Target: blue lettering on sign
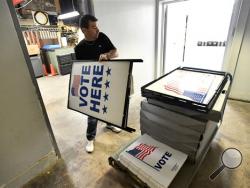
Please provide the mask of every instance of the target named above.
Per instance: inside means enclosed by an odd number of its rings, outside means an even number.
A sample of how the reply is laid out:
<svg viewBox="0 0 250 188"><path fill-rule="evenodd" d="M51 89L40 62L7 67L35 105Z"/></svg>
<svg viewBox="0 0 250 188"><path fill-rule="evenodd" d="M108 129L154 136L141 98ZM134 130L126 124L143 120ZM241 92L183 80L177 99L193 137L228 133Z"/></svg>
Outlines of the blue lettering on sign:
<svg viewBox="0 0 250 188"><path fill-rule="evenodd" d="M87 101L83 98L86 97L88 94L88 88L85 86L81 86L80 91L80 101L81 101L79 105L80 107L85 106L87 106Z"/></svg>
<svg viewBox="0 0 250 188"><path fill-rule="evenodd" d="M83 66L82 69L81 82L80 82L82 86L84 83L89 83L89 79L85 79L84 76L85 75L90 75L91 67L92 66Z"/></svg>
<svg viewBox="0 0 250 188"><path fill-rule="evenodd" d="M103 65L99 66L94 65L96 66L94 66L93 74L96 75L101 75L102 77L103 73L103 70L104 66ZM99 68L100 68L100 69L99 70Z"/></svg>
<svg viewBox="0 0 250 188"><path fill-rule="evenodd" d="M96 87L101 88L102 77L97 77L98 75L102 76L103 74L103 67L104 67L103 65L99 66L97 66L95 65L93 69L93 73L94 77L92 79L92 87Z"/></svg>
<svg viewBox="0 0 250 188"><path fill-rule="evenodd" d="M157 169L162 169L162 165L163 167L169 159L172 155L172 154L168 152L167 151L157 163L154 167Z"/></svg>
<svg viewBox="0 0 250 188"><path fill-rule="evenodd" d="M93 87L101 88L102 84L101 86L102 78L102 77L97 78L99 77L93 77L92 80L92 87Z"/></svg>
<svg viewBox="0 0 250 188"><path fill-rule="evenodd" d="M91 68L91 66L82 66L82 72L80 84L81 84L80 91L80 102L79 107L81 107L88 106L88 102L86 99L86 97L90 96L90 102L89 106L90 110L98 113L100 112L100 108L101 92L103 76L104 65L94 65L92 71ZM89 85L89 87L91 86L91 89L87 87L86 84L90 84L90 81L88 77L91 73L91 71L93 76L91 81L91 85ZM90 89L90 93L89 90Z"/></svg>
<svg viewBox="0 0 250 188"><path fill-rule="evenodd" d="M84 98L88 96L88 88L84 85L82 84L86 83L89 83L89 79L87 79L86 80L85 75L89 75L91 70L91 66L82 66L82 73L80 83L81 87L80 88L80 101L81 101L79 105L80 107L87 106L88 104L86 100Z"/></svg>
<svg viewBox="0 0 250 188"><path fill-rule="evenodd" d="M82 69L82 75L90 75L91 70L91 66L90 65L88 66L83 66Z"/></svg>
<svg viewBox="0 0 250 188"><path fill-rule="evenodd" d="M91 103L90 110L94 111L99 113L100 109L99 111L100 102L95 100L91 100L90 103Z"/></svg>
<svg viewBox="0 0 250 188"><path fill-rule="evenodd" d="M91 98L97 99L100 100L101 96L101 90L91 89Z"/></svg>

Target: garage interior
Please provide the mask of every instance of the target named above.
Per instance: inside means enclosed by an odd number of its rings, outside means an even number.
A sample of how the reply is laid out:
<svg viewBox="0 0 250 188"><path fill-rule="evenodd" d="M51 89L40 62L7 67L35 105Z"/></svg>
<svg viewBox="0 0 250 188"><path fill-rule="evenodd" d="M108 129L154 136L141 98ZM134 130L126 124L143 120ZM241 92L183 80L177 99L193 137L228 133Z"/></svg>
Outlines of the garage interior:
<svg viewBox="0 0 250 188"><path fill-rule="evenodd" d="M0 188L11 187L110 187L141 187L130 175L118 170L109 165L108 158L120 149L141 135L140 126L140 117L141 101L146 100L141 95L140 87L166 73L168 64L160 60L159 56L160 50L156 48L159 44L159 25L156 21L160 13L157 11L160 5L169 2L152 0L145 2L141 0L132 1L128 0L124 1L106 0L81 1L87 3L84 11L93 11L98 18L101 30L108 34L117 46L119 53L119 58L143 58L143 64L134 64L133 70L135 93L129 98L128 127L134 128L136 132L130 133L125 131L115 133L106 128L106 124L100 121L98 123L98 130L95 142L95 151L90 154L85 152L87 116L67 108L70 73L68 67L63 70L57 60L55 64L51 62L53 69L44 62L44 55L52 61L58 56L62 56L74 53L74 45L78 42L75 37L83 38L82 34L75 27L61 26L45 26L51 32L62 31L62 27L66 30L60 33L60 41L57 36L49 35L39 42L38 48L32 44L28 47L22 32L32 30L33 25L29 25L31 19L24 20L20 26L20 18L16 11L11 2L1 0L1 26L1 40L4 44L1 53L1 62L4 68L0 70L1 84L1 127ZM188 187L248 187L250 178L249 161L249 150L248 135L250 131L248 125L250 121L250 89L247 83L250 78L248 73L249 67L249 54L248 56L250 26L249 11L250 3L246 0L236 0L231 14L237 14L236 19L232 16L227 38L227 45L224 52L222 65L215 68L231 73L233 77L231 92L227 101L222 121L218 131L210 145L207 153ZM211 181L208 177L222 164L221 155L226 148L236 148L241 152L243 159L241 165L235 169L225 168L215 180ZM40 49L39 45L43 46L47 44L52 46L61 45L56 49ZM53 5L57 13L61 2L54 0ZM44 64L48 71L46 76L44 70ZM186 64L171 65L169 66L185 66ZM119 27L121 23L125 24L123 28ZM24 1L19 8L29 1ZM37 24L38 32L42 31ZM109 21L113 20L113 26ZM93 5L94 10L90 10ZM230 35L231 31L235 35Z"/></svg>
<svg viewBox="0 0 250 188"><path fill-rule="evenodd" d="M140 135L140 129L139 125L140 119L140 101L146 99L138 95L132 96L130 102L128 126L137 129L135 133L130 133L123 131L117 134L105 128L105 123L99 122L99 126L95 144L96 150L91 154L86 154L85 149L86 123L87 119L84 115L70 110L66 108L69 76L61 76L50 77L49 81L44 78L39 78L38 83L42 93L43 98L46 99L45 104L59 148L61 152L62 158L53 168L46 171L41 175L24 185L24 187L110 187L108 186L120 188L128 187L132 187L137 184L127 175L111 167L108 163L108 158L126 144ZM248 135L249 130L248 123L250 120L249 112L250 108L250 104L244 102L233 100L228 100L224 116L223 121L215 137L205 158L193 180L190 187L221 187L237 187L235 186L247 187L249 182L248 168L247 168L249 160L246 156L249 156ZM234 147L240 150L244 158L241 166L233 170L224 170L220 176L215 180L211 182L208 177L221 163L220 156L224 149L229 147ZM50 93L56 93L52 97ZM61 88L59 91L57 88Z"/></svg>

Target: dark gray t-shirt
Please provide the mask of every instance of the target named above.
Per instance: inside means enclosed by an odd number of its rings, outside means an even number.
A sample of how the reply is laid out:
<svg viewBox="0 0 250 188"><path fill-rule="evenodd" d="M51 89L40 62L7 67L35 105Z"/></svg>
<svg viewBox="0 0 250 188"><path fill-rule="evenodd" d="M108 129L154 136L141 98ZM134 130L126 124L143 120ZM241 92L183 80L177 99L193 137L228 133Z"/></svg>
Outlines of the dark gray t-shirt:
<svg viewBox="0 0 250 188"><path fill-rule="evenodd" d="M83 39L75 48L75 53L77 61L78 60L98 60L100 55L101 54L109 52L111 50L116 49L115 47L110 40L104 33L100 32L98 38L94 41L87 41Z"/></svg>

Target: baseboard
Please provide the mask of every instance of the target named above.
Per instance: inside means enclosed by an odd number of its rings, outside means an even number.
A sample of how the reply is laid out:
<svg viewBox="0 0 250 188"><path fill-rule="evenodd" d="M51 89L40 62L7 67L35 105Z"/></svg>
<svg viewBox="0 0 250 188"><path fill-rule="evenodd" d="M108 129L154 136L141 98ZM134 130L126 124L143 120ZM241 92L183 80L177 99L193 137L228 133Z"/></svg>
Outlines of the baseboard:
<svg viewBox="0 0 250 188"><path fill-rule="evenodd" d="M58 158L55 153L56 152L52 151L50 152L39 160L32 164L24 171L19 174L8 181L7 183L0 185L0 188L19 188L26 183L53 165L57 162Z"/></svg>

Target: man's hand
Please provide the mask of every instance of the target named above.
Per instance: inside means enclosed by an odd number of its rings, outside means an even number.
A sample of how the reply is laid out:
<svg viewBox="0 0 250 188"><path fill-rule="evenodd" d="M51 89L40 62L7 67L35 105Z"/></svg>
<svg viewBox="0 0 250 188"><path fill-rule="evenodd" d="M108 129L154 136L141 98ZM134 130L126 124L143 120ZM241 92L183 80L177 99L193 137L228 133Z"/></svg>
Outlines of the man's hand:
<svg viewBox="0 0 250 188"><path fill-rule="evenodd" d="M109 57L107 53L103 54L100 54L99 59L99 61L109 60Z"/></svg>
<svg viewBox="0 0 250 188"><path fill-rule="evenodd" d="M103 61L112 59L119 56L118 55L118 54L116 49L113 49L108 52L103 54L100 54L99 59L99 61Z"/></svg>

